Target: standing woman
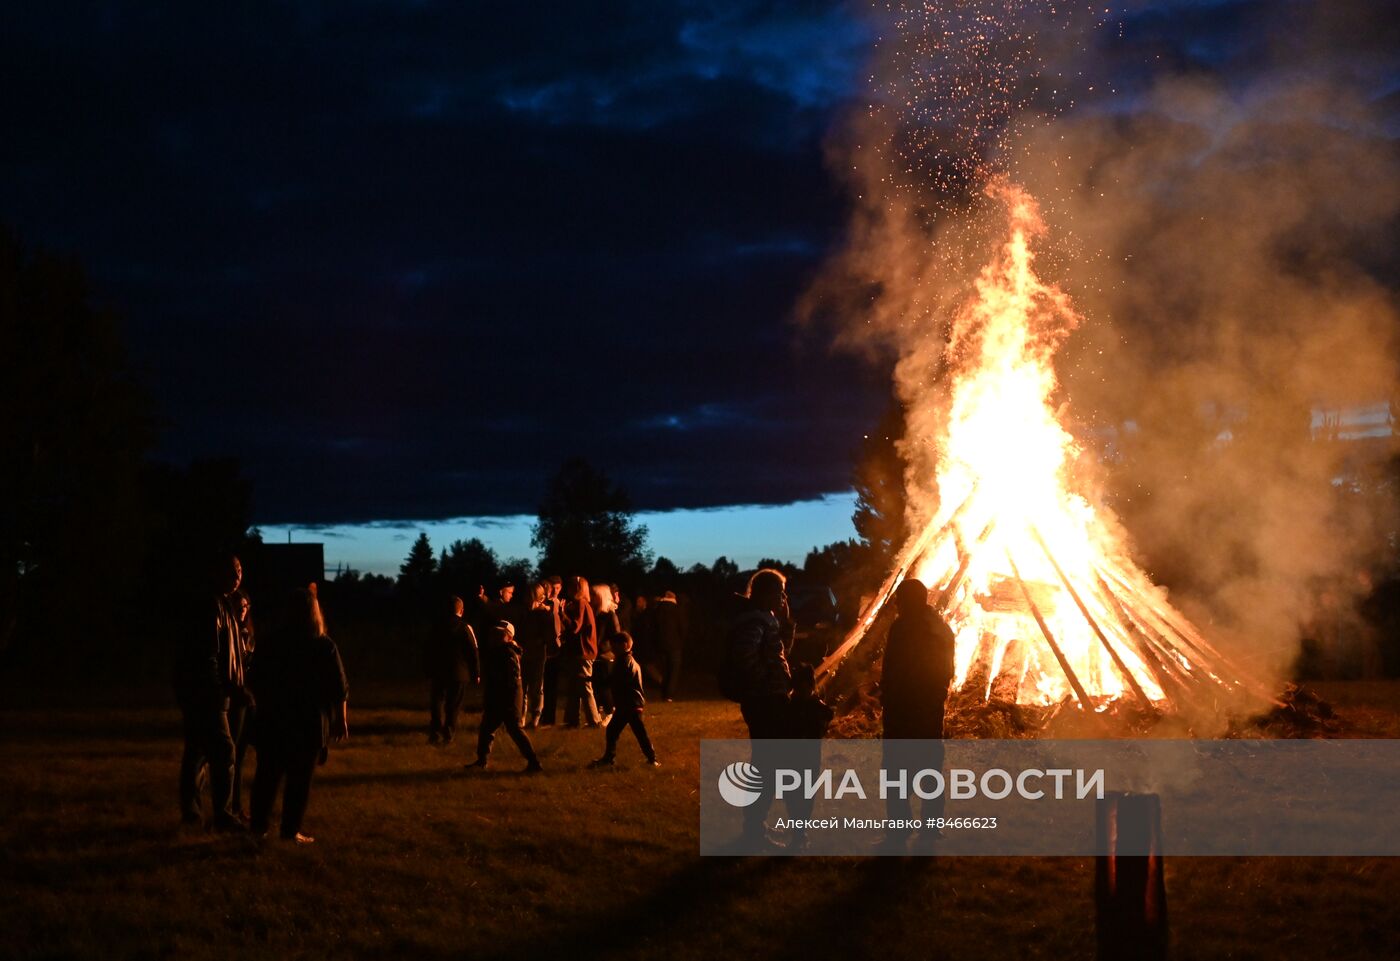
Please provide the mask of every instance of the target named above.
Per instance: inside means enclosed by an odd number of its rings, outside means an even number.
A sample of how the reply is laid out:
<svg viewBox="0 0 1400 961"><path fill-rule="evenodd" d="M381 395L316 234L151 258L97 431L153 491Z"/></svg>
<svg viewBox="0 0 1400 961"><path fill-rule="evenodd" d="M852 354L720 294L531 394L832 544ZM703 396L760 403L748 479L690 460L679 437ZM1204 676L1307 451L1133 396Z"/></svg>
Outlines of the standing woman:
<svg viewBox="0 0 1400 961"><path fill-rule="evenodd" d="M308 845L315 839L300 832L307 805L314 768L326 760L328 740L343 741L348 735L346 704L348 690L344 670L336 645L327 635L314 586L292 592L279 627L259 645L253 688L258 703L257 766L252 796L251 826L256 835L266 835L272 804L281 782L285 779L281 817L281 838Z"/></svg>
<svg viewBox="0 0 1400 961"><path fill-rule="evenodd" d="M578 727L580 722L580 704L586 717L584 723L590 727L599 726L601 720L595 702L592 681L593 665L598 653L596 629L588 582L583 576L570 579L562 615L563 646L561 670L568 692L564 715L565 727Z"/></svg>

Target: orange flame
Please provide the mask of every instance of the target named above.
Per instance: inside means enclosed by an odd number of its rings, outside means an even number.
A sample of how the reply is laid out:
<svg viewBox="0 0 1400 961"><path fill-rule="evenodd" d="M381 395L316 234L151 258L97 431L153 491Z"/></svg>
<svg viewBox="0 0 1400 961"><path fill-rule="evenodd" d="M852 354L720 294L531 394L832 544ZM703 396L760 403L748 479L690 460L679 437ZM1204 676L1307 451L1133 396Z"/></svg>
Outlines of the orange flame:
<svg viewBox="0 0 1400 961"><path fill-rule="evenodd" d="M951 384L945 435L936 439L939 458L936 480L941 510L928 526L950 532L916 559L909 572L931 587L957 637L955 685L1021 702L1050 704L1071 696L1096 702L1133 691L1154 702L1166 699L1162 688L1127 636L1129 629L1102 579L1107 566L1121 567L1123 552L1093 506L1076 491L1072 470L1080 450L1058 418L1053 398L1058 385L1052 361L1057 348L1080 321L1065 293L1036 276L1032 241L1044 231L1036 202L1022 189L1001 179L987 189L1007 209L1010 236L975 281L975 292L955 315L946 355Z"/></svg>

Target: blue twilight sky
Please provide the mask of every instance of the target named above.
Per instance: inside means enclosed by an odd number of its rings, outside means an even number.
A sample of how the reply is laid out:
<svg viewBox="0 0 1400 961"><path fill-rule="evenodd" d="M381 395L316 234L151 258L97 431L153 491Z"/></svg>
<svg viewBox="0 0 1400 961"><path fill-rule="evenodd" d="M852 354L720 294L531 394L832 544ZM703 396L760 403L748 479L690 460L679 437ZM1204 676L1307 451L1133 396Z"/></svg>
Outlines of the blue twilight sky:
<svg viewBox="0 0 1400 961"><path fill-rule="evenodd" d="M842 493L785 505L752 505L705 509L639 513L637 520L649 528L649 543L657 556L665 556L683 569L697 563L710 564L722 554L747 569L766 556L801 563L806 553L814 547L855 536L851 518L855 503L854 493ZM418 522L387 522L308 528L271 525L262 528L264 539L273 543L287 540L324 542L327 568L332 571L341 565L366 573L394 575L417 534L426 531L436 551L456 540L478 538L494 549L503 560L510 557L536 557L530 541L531 514L494 517L470 517Z"/></svg>

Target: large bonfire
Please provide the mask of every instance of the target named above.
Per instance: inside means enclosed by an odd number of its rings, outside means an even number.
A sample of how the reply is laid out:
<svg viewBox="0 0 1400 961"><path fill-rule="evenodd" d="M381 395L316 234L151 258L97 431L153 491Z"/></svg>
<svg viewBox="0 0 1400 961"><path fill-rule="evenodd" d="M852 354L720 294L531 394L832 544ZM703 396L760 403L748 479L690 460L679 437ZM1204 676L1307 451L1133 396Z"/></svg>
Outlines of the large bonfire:
<svg viewBox="0 0 1400 961"><path fill-rule="evenodd" d="M1221 701L1225 696L1250 692L1252 685L1167 599L1130 557L1115 520L1103 505L1091 503L1073 474L1080 450L1057 416L1054 353L1079 320L1067 295L1035 273L1033 241L1044 231L1036 204L1023 189L997 178L986 192L1006 210L1008 234L953 317L945 355L947 403L941 436L929 438L938 454L936 481L938 510L901 549L894 569L861 614L853 630L818 669L823 681L832 677L871 630L900 582L913 576L930 588L930 600L956 633L956 688L966 697L1034 705L1071 702L1084 711L1099 711L1127 697L1148 711Z"/></svg>

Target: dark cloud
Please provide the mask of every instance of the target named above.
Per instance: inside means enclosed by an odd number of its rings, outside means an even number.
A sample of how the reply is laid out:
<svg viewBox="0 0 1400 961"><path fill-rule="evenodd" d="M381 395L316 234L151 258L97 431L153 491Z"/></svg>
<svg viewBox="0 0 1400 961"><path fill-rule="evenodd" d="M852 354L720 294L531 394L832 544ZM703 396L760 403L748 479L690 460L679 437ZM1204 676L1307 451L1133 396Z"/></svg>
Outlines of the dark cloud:
<svg viewBox="0 0 1400 961"><path fill-rule="evenodd" d="M568 454L585 454L620 477L643 508L784 502L846 487L852 449L883 407L889 375L800 340L786 319L837 239L846 216L840 183L823 167L823 137L859 89L873 26L839 0L652 0L510 4L309 2L236 4L58 3L14 5L0 16L0 217L32 242L77 253L128 320L132 349L167 420L160 452L174 459L236 453L255 482L258 521L309 523L531 511L547 474ZM1216 64L1249 56L1249 3L1137 4L1119 34L1132 53L1112 68L1130 80L1135 65L1163 52Z"/></svg>
<svg viewBox="0 0 1400 961"><path fill-rule="evenodd" d="M0 158L0 215L31 241L76 252L128 318L133 348L167 420L161 452L174 459L237 452L255 483L259 521L300 523L529 511L561 458L582 452L620 476L641 506L660 508L807 497L846 486L850 451L879 406L883 387L822 351L800 353L785 322L792 303L840 227L843 203L823 168L820 143L833 111L854 91L866 30L840 3L652 2L579 4L331 3L217 5L35 5L8 13L0 38L0 95L9 142Z"/></svg>

